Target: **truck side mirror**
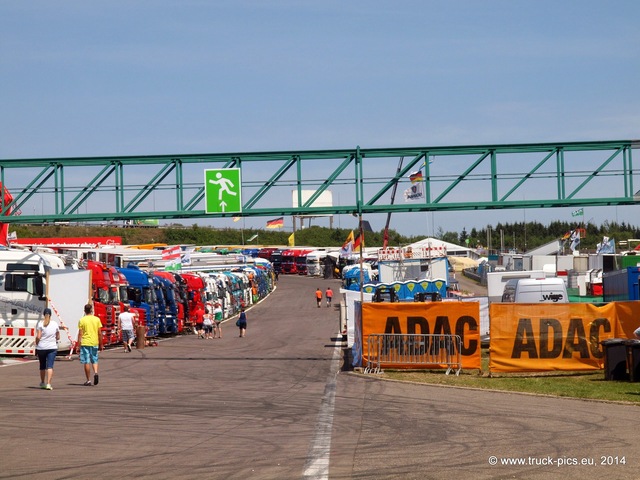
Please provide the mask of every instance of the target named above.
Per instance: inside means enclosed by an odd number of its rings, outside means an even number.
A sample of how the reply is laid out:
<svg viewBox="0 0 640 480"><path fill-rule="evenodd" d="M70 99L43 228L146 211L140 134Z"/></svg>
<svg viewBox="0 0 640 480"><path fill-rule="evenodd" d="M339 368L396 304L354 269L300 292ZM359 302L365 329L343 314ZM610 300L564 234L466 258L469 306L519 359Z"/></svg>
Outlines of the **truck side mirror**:
<svg viewBox="0 0 640 480"><path fill-rule="evenodd" d="M34 292L29 292L31 293L38 296L39 300L46 300L45 292L44 283L43 277L39 276L34 277L33 288Z"/></svg>

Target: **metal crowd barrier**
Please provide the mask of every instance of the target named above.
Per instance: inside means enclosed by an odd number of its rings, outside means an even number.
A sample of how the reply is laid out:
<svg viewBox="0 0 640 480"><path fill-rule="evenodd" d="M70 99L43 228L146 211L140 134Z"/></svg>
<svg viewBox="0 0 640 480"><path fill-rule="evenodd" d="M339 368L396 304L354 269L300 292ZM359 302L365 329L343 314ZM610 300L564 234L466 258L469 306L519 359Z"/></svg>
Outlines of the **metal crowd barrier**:
<svg viewBox="0 0 640 480"><path fill-rule="evenodd" d="M382 373L382 365L392 364L401 367L412 367L421 368L434 365L447 367L446 375L454 371L458 376L462 368L460 348L462 344L460 335L440 334L369 334L367 344L367 365L364 373Z"/></svg>

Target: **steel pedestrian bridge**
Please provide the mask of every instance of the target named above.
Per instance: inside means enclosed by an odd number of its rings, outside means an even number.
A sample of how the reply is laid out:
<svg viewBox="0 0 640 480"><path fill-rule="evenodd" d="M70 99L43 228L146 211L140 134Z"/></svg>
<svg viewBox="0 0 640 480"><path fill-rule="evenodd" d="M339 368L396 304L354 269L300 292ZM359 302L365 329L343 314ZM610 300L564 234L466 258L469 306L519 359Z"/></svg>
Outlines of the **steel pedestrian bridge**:
<svg viewBox="0 0 640 480"><path fill-rule="evenodd" d="M11 193L13 200L1 194L0 209L7 223L31 223L253 216L364 214L379 213L600 206L637 204L640 198L634 187L640 173L632 164L632 151L640 147L640 140L464 146L445 146L302 151L62 158L0 159L0 181ZM205 213L204 170L238 168L241 172L241 212ZM423 195L419 201L406 201L401 194L412 186L409 175L419 170L422 174ZM332 204L317 202L327 192L332 192ZM399 187L399 199L393 203L391 192Z"/></svg>

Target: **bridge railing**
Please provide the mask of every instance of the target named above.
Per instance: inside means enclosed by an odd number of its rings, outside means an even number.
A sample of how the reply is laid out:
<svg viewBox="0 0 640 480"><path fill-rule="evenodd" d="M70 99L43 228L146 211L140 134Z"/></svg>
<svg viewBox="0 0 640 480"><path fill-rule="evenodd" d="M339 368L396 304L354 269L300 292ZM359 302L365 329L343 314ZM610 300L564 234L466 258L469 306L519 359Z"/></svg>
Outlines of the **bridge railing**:
<svg viewBox="0 0 640 480"><path fill-rule="evenodd" d="M462 368L461 349L462 342L460 335L440 334L369 334L367 341L367 364L364 373L382 373L383 365L392 365L399 368L408 368L447 367L446 375L454 371L458 376Z"/></svg>

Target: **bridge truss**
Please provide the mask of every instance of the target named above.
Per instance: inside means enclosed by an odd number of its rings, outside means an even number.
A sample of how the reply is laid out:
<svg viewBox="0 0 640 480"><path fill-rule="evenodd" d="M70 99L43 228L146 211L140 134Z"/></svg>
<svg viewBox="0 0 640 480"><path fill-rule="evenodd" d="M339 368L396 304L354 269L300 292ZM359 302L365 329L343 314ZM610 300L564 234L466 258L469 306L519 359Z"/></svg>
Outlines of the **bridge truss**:
<svg viewBox="0 0 640 480"><path fill-rule="evenodd" d="M589 142L367 149L237 153L60 158L0 159L0 181L14 196L9 204L1 194L0 207L7 223L69 222L251 216L320 215L473 210L572 207L637 204L640 198L634 190L640 171L632 166L632 151L640 146L639 140ZM205 214L204 169L240 168L242 176L242 213ZM422 171L424 196L420 201L405 202L402 198L394 203L390 201L392 188L408 189L411 185L409 175L418 170ZM313 206L325 191L332 191L333 205ZM315 192L306 197L304 191ZM396 168L402 158L402 168Z"/></svg>

